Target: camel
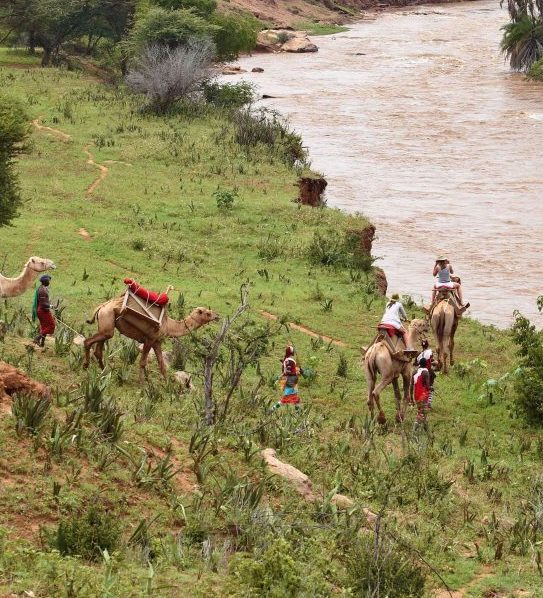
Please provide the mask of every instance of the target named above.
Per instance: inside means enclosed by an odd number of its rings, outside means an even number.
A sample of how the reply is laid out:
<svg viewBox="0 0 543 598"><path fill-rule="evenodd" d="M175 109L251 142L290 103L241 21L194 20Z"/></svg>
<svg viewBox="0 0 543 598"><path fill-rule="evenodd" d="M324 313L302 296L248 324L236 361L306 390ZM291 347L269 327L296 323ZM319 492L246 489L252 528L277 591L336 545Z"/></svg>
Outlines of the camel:
<svg viewBox="0 0 543 598"><path fill-rule="evenodd" d="M447 374L450 366L454 365L454 337L461 317L449 299L443 299L437 303L431 314L431 326L435 337L437 350L437 359L438 363L436 369L442 369L443 373Z"/></svg>
<svg viewBox="0 0 543 598"><path fill-rule="evenodd" d="M13 297L21 295L27 290L32 287L35 280L40 273L57 268L54 262L48 259L33 256L28 259L20 275L15 278L11 278L5 277L0 274L0 298L4 298Z"/></svg>
<svg viewBox="0 0 543 598"><path fill-rule="evenodd" d="M104 368L103 357L103 348L105 341L112 338L116 329L124 336L144 344L140 361L140 382L143 380L150 350L153 349L157 359L162 376L166 378L166 366L161 346L162 341L167 337L172 338L184 336L209 323L219 319L219 315L209 309L202 307L195 308L190 315L180 321L170 318L165 314L159 329L150 329L145 333L128 322L122 317L124 298L121 296L101 304L95 311L91 319L86 322L91 324L96 320L98 324L98 332L84 340L85 357L83 365L86 369L89 364L91 347L95 344L94 355L102 369Z"/></svg>
<svg viewBox="0 0 543 598"><path fill-rule="evenodd" d="M41 398L50 398L50 390L47 386L28 377L24 372L5 362L0 361L0 401L10 398L11 394L22 393L26 393Z"/></svg>
<svg viewBox="0 0 543 598"><path fill-rule="evenodd" d="M380 404L380 394L387 385L392 383L394 390L397 408L396 420L400 422L404 420L405 407L409 399L412 367L410 361L391 358L392 356L385 340L374 343L365 353L363 364L368 385L368 407L373 417L374 407L376 403L379 413L377 420L381 424L386 423L386 418ZM407 334L408 346L415 347L419 345L421 339L429 330L428 321L420 319L414 319L410 324ZM403 404L401 398L398 379L401 374L403 382ZM404 341L398 340L397 350L405 349ZM377 384L377 373L381 373L381 382Z"/></svg>

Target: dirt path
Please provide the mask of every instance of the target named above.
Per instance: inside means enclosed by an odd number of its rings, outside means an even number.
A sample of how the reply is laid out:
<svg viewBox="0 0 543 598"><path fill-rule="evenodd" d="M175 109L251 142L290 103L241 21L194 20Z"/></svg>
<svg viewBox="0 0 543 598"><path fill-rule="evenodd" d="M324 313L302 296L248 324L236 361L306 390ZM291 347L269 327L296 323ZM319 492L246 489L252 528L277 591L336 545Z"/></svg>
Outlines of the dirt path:
<svg viewBox="0 0 543 598"><path fill-rule="evenodd" d="M86 195L87 197L91 195L102 181L105 179L109 171L109 168L103 164L100 164L95 161L93 154L89 151L90 144L86 144L83 149L83 151L87 156L86 162L91 165L96 166L100 171L98 178L93 181L86 191Z"/></svg>
<svg viewBox="0 0 543 598"><path fill-rule="evenodd" d="M57 129L52 128L41 124L40 121L43 117L38 117L32 121L32 125L37 129L44 132L48 133L52 135L63 142L67 142L71 140L71 135Z"/></svg>
<svg viewBox="0 0 543 598"><path fill-rule="evenodd" d="M293 329L301 332L305 334L314 338L322 338L324 342L330 343L336 346L343 347L347 347L348 345L339 339L335 339L326 335L318 333L302 325L299 325L291 322L287 324ZM278 316L263 310L257 310L261 315L267 319L274 321L278 321Z"/></svg>
<svg viewBox="0 0 543 598"><path fill-rule="evenodd" d="M493 575L495 570L489 565L483 565L479 572L462 588L458 590L451 590L450 592L444 589L438 590L435 595L435 598L463 598L468 595L469 590L471 589L481 581Z"/></svg>

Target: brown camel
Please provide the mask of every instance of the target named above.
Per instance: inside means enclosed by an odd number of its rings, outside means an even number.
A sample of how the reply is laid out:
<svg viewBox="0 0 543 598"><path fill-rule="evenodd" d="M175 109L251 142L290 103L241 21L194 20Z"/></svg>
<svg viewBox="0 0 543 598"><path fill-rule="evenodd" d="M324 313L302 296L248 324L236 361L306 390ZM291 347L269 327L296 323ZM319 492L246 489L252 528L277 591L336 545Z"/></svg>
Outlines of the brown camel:
<svg viewBox="0 0 543 598"><path fill-rule="evenodd" d="M152 348L155 352L161 373L165 378L166 374L166 367L161 346L162 341L167 337L173 338L184 336L209 323L219 319L219 315L209 309L202 307L195 308L190 315L180 321L172 319L165 314L159 329L150 328L145 333L129 323L123 318L122 313L124 298L121 296L104 303L97 308L92 318L86 322L90 324L96 320L98 324L98 332L85 340L84 345L85 350L84 367L88 367L91 347L95 344L94 355L102 369L104 368L103 357L103 348L105 341L112 338L116 328L122 335L144 344L140 361L140 381L143 378L148 361L148 354Z"/></svg>
<svg viewBox="0 0 543 598"><path fill-rule="evenodd" d="M431 326L435 337L437 350L437 369L442 369L444 375L448 373L449 366L454 365L454 338L461 316L457 312L450 299L442 299L434 308L431 315Z"/></svg>
<svg viewBox="0 0 543 598"><path fill-rule="evenodd" d="M0 401L9 399L12 394L21 393L26 393L41 398L48 398L50 395L50 389L45 385L28 377L24 372L5 362L0 361Z"/></svg>
<svg viewBox="0 0 543 598"><path fill-rule="evenodd" d="M54 261L34 256L28 259L20 275L15 278L11 278L5 277L0 274L0 298L4 298L13 297L21 295L27 290L33 286L34 281L38 276L42 272L56 268Z"/></svg>
<svg viewBox="0 0 543 598"><path fill-rule="evenodd" d="M397 408L396 421L401 422L404 418L405 410L409 397L412 368L410 361L392 358L390 351L387 346L386 341L380 341L369 347L365 354L363 363L368 387L368 407L373 417L374 407L376 403L379 413L377 420L380 424L386 423L386 418L380 404L380 395L384 388L391 383L393 385ZM429 326L427 320L415 319L410 324L407 334L407 346L414 347L418 346L422 337L428 332ZM398 379L401 374L403 382L403 404L401 397ZM398 339L397 351L407 348L402 340ZM377 373L381 373L381 381L377 384Z"/></svg>

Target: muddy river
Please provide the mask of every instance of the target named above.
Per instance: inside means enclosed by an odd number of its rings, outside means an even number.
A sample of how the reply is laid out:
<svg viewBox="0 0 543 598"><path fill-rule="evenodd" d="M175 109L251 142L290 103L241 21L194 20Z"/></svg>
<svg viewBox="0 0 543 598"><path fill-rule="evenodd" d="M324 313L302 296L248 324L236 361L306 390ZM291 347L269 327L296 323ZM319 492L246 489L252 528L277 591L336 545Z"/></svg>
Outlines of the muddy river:
<svg viewBox="0 0 543 598"><path fill-rule="evenodd" d="M328 178L327 205L364 213L376 224L379 234L373 250L387 274L390 289L428 302L432 285L431 271L436 253L446 253L463 281L464 295L471 303L470 315L484 322L502 327L510 325L515 308L543 323L534 305L537 295L543 292L543 86L525 81L522 76L510 72L499 51L500 29L508 17L497 1L472 3L425 6L383 14L355 25L346 33L315 39L320 51L315 55L262 54L240 60L242 68L264 67L265 73L242 75L257 84L261 93L278 97L260 102L283 113L302 136L311 154L312 166Z"/></svg>

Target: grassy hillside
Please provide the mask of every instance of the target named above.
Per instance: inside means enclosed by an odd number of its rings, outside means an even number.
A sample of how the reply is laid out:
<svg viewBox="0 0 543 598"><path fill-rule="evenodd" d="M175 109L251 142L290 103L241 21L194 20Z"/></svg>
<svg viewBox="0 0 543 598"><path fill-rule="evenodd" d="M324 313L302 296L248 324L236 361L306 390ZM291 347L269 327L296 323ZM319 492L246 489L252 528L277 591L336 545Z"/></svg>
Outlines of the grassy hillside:
<svg viewBox="0 0 543 598"><path fill-rule="evenodd" d="M513 349L508 335L465 319L459 328L457 364L448 378L439 377L429 431L413 433L413 409L402 427L395 425L391 391L383 396L390 425L381 429L368 420L359 347L371 340L384 300L374 294L371 274L311 265L307 252L316 232L330 238L367 225L363 217L295 205L297 174L270 147L243 148L234 141L232 124L224 114L205 107L187 107L162 118L142 112L139 101L77 73L27 68L0 68L1 87L24 102L33 120L31 150L18 164L26 203L13 227L0 231L3 272L13 276L31 254L54 259L58 265L51 288L53 299L62 299L64 321L87 335L93 328L83 323L98 303L123 291L122 278L130 275L156 290L175 284L173 312L185 312L202 304L228 316L238 307L241 284L249 282L251 309L230 339L215 377L215 398L223 408L229 359L249 336L265 332L259 365L249 367L225 421L210 429L202 425L202 339L215 337L217 324L176 346L177 361L194 374L196 391L183 395L172 381L161 383L154 363L147 383L139 386L131 345L110 342L107 374L81 368L81 350L64 343L62 326L55 343L42 352L28 349L31 293L3 304L0 318L10 323L0 356L54 388L53 407L38 435L18 434L9 405L0 406L0 595L33 591L35 596L176 596L187 595L292 596L365 595L366 580L377 575L390 580L389 595L403 596L422 574L426 580L424 595L448 596L440 577L463 596L541 595L538 568L542 520L541 438L511 415L508 389L486 394L481 384L513 367ZM273 382L285 344L294 342L300 362L316 374L301 381L302 410L268 412L280 392ZM268 473L257 451L274 447L279 457L310 476L318 499L306 503L287 482ZM122 428L107 438L101 412L83 408L95 396L112 399L122 414ZM281 327L261 317L261 309L343 342L344 346L322 342L296 329ZM381 514L378 566L373 564L375 531L366 527L362 507ZM214 192L220 190L238 193L232 210L219 210ZM97 528L109 554L85 553ZM329 501L336 491L352 498L355 507L343 511Z"/></svg>

